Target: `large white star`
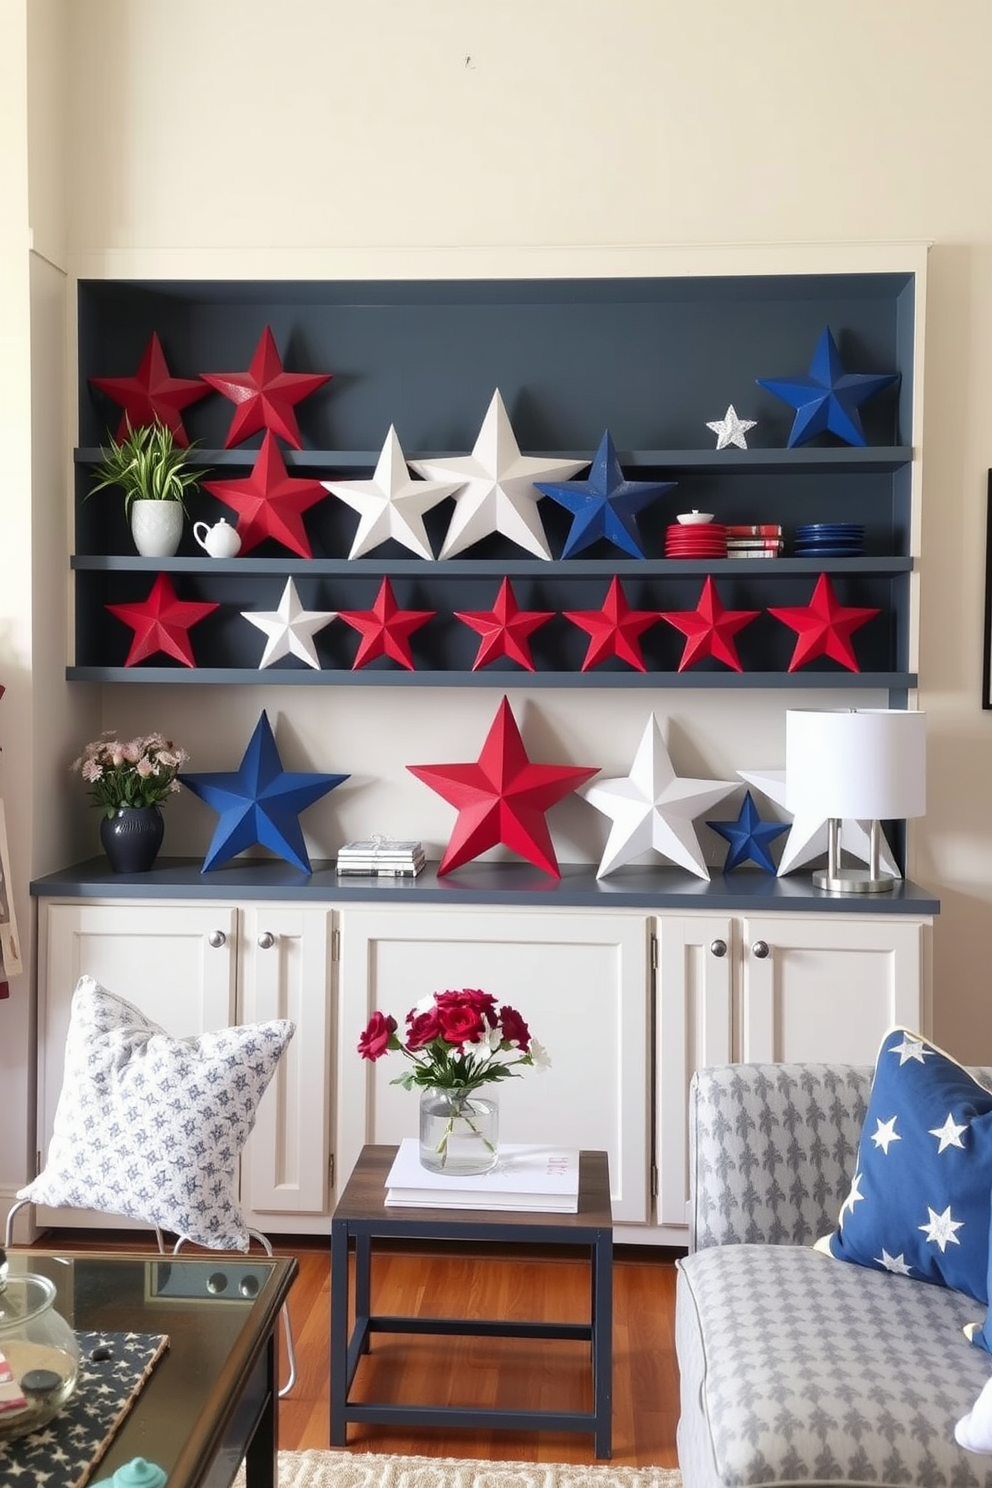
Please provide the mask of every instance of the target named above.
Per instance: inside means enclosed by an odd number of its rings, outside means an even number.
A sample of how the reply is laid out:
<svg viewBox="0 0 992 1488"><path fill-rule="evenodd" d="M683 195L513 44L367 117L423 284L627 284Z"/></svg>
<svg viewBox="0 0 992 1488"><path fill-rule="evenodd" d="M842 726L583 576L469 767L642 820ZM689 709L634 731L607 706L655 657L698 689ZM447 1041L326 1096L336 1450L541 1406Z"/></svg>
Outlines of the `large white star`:
<svg viewBox="0 0 992 1488"><path fill-rule="evenodd" d="M588 465L589 461L542 459L521 454L500 394L496 389L470 456L411 461L413 470L430 480L456 480L461 488L455 499L456 506L438 557L450 558L496 531L538 557L550 560L551 554L537 507L544 494L537 490L534 482L567 479Z"/></svg>
<svg viewBox="0 0 992 1488"><path fill-rule="evenodd" d="M827 853L828 847L828 820L816 815L798 814L794 818L780 858L776 876L782 876ZM741 770L737 773L782 809L786 810L784 770ZM841 836L843 850L867 864L870 858L870 822L844 818L842 823ZM879 861L882 871L900 879L901 873L882 832Z"/></svg>
<svg viewBox="0 0 992 1488"><path fill-rule="evenodd" d="M710 878L693 825L694 818L707 811L737 788L736 782L677 777L661 737L658 719L652 715L645 729L628 777L600 780L580 788L578 793L613 822L597 876L602 877L652 847L703 879Z"/></svg>
<svg viewBox="0 0 992 1488"><path fill-rule="evenodd" d="M952 1220L950 1205L941 1214L937 1214L933 1209L928 1206L929 1222L918 1227L921 1231L925 1233L929 1242L939 1245L941 1252L945 1252L948 1243L961 1244L955 1232L964 1226L962 1222Z"/></svg>
<svg viewBox="0 0 992 1488"><path fill-rule="evenodd" d="M756 425L756 421L738 418L733 404L729 404L724 420L708 421L706 427L718 435L716 447L718 451L733 445L747 450L746 433Z"/></svg>
<svg viewBox="0 0 992 1488"><path fill-rule="evenodd" d="M331 493L359 512L361 517L349 555L351 559L361 556L391 538L427 560L434 559L422 516L460 488L461 481L412 480L395 428L390 425L372 479L352 481L321 481L322 485Z"/></svg>
<svg viewBox="0 0 992 1488"><path fill-rule="evenodd" d="M320 670L320 663L312 637L318 631L335 619L338 612L318 612L303 610L292 579L288 578L277 610L273 612L241 611L244 618L264 632L268 638L259 666L264 669L285 656L292 654L307 662L313 668Z"/></svg>
<svg viewBox="0 0 992 1488"><path fill-rule="evenodd" d="M938 1155L950 1147L964 1148L964 1144L961 1139L962 1134L967 1130L967 1124L961 1125L954 1122L952 1113L948 1113L946 1120L942 1127L930 1129L928 1133L938 1138Z"/></svg>
<svg viewBox="0 0 992 1488"><path fill-rule="evenodd" d="M903 1139L895 1130L897 1117L894 1116L884 1123L880 1118L876 1118L877 1124L876 1130L870 1140L887 1155L890 1144Z"/></svg>
<svg viewBox="0 0 992 1488"><path fill-rule="evenodd" d="M925 1064L925 1058L934 1051L928 1049L920 1038L904 1031L902 1041L898 1044L893 1046L888 1052L899 1056L900 1068L909 1060Z"/></svg>

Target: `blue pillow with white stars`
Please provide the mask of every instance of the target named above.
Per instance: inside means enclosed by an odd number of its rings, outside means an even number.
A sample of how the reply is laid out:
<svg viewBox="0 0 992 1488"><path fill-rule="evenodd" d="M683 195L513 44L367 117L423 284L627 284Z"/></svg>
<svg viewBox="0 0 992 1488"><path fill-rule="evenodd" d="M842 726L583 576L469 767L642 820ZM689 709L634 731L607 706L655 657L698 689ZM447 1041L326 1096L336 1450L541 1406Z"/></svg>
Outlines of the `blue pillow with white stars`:
<svg viewBox="0 0 992 1488"><path fill-rule="evenodd" d="M880 1048L851 1188L840 1212L838 1228L827 1238L826 1247L834 1257L870 1268L957 1289L984 1303L988 1302L990 1199L992 1192L992 1093L951 1057L918 1034L899 1028L886 1035Z"/></svg>

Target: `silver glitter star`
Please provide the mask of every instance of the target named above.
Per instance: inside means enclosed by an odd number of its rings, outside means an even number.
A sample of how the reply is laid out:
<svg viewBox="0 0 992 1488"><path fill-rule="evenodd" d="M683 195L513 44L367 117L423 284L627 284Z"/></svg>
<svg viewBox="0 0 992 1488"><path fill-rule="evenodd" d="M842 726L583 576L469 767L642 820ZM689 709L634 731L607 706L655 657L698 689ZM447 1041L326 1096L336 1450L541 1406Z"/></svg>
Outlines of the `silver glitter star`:
<svg viewBox="0 0 992 1488"><path fill-rule="evenodd" d="M756 420L740 419L736 413L734 406L730 404L723 420L707 422L706 427L717 434L716 450L721 450L733 445L747 450L746 432L756 426Z"/></svg>

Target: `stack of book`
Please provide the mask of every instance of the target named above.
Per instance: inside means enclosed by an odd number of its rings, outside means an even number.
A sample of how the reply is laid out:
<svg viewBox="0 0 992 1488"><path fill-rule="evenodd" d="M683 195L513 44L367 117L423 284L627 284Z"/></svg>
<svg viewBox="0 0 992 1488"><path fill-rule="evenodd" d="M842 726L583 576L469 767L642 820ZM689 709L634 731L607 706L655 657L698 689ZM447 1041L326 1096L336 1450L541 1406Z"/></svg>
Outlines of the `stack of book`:
<svg viewBox="0 0 992 1488"><path fill-rule="evenodd" d="M340 876L415 877L423 869L426 860L422 842L410 840L392 840L378 836L369 840L347 842L339 850L335 869Z"/></svg>
<svg viewBox="0 0 992 1488"><path fill-rule="evenodd" d="M401 1207L560 1213L578 1213L579 1149L530 1144L500 1144L497 1165L485 1174L456 1177L426 1169L420 1163L418 1138L403 1139L386 1180L386 1206Z"/></svg>
<svg viewBox="0 0 992 1488"><path fill-rule="evenodd" d="M736 524L726 526L728 558L774 558L782 553L784 545L781 524Z"/></svg>

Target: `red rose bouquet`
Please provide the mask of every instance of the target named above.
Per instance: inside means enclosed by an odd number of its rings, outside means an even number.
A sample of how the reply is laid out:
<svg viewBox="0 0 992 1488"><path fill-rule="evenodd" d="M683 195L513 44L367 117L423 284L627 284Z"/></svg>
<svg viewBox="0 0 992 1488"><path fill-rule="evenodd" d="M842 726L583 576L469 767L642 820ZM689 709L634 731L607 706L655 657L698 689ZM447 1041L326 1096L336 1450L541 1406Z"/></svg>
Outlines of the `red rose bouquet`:
<svg viewBox="0 0 992 1488"><path fill-rule="evenodd" d="M409 1089L418 1086L468 1093L485 1084L517 1075L521 1066L548 1067L550 1062L542 1046L531 1036L526 1022L514 1008L497 1002L493 995L477 989L438 991L410 1010L406 1017L405 1039L399 1038L397 1019L378 1011L373 1014L357 1045L360 1056L373 1062L391 1051L400 1051L413 1066L391 1082Z"/></svg>

